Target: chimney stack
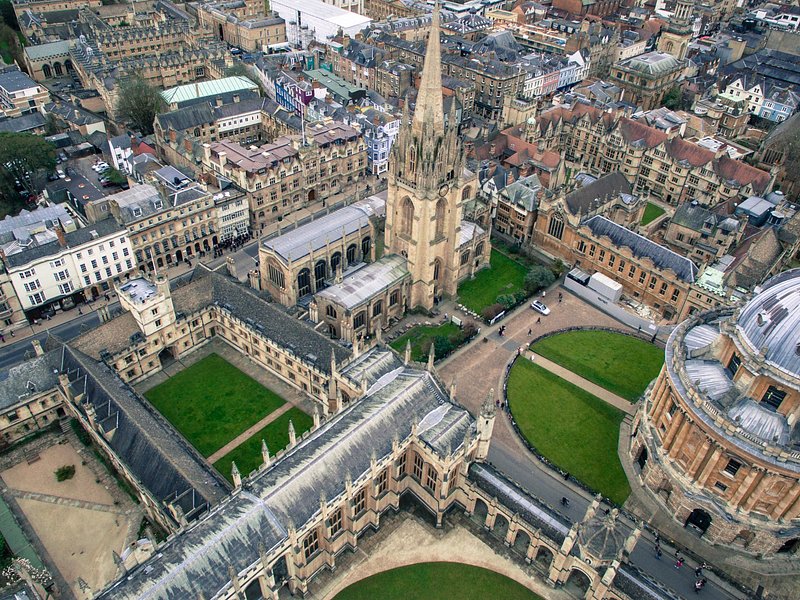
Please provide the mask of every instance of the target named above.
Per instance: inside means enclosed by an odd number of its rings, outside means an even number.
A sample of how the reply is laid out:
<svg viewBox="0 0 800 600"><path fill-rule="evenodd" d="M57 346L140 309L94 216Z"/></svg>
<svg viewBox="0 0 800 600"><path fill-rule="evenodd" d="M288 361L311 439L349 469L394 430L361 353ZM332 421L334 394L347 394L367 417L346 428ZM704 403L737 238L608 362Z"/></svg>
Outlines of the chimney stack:
<svg viewBox="0 0 800 600"><path fill-rule="evenodd" d="M64 230L62 226L59 221L59 224L54 227L54 233L55 231L60 247L67 248L67 243Z"/></svg>

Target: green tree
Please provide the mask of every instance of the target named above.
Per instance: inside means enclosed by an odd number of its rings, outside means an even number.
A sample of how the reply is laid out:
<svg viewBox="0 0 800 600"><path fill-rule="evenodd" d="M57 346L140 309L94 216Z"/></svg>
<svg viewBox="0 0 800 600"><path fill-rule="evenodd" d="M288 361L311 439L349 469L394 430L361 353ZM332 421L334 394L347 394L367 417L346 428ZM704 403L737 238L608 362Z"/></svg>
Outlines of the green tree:
<svg viewBox="0 0 800 600"><path fill-rule="evenodd" d="M57 134L61 132L61 128L58 121L53 113L47 113L46 117L45 126L45 135L49 135L48 136Z"/></svg>
<svg viewBox="0 0 800 600"><path fill-rule="evenodd" d="M666 94L662 102L663 106L671 110L677 110L681 108L683 103L682 92L680 86L674 86Z"/></svg>
<svg viewBox="0 0 800 600"><path fill-rule="evenodd" d="M16 31L20 30L11 0L0 0L0 17L4 23Z"/></svg>
<svg viewBox="0 0 800 600"><path fill-rule="evenodd" d="M250 69L248 65L241 61L235 61L233 65L225 70L225 77L242 76L247 77L253 79Z"/></svg>
<svg viewBox="0 0 800 600"><path fill-rule="evenodd" d="M114 168L109 168L104 174L109 180L112 184L119 185L123 185L127 183L127 177L122 173L118 170Z"/></svg>
<svg viewBox="0 0 800 600"><path fill-rule="evenodd" d="M538 265L531 267L525 277L524 284L525 290L530 294L536 293L537 291L550 285L555 281L555 276L549 268Z"/></svg>
<svg viewBox="0 0 800 600"><path fill-rule="evenodd" d="M160 94L159 90L148 83L144 78L137 74L131 77L120 85L117 107L118 116L129 123L144 135L153 134L153 126L156 115L166 110L166 104Z"/></svg>
<svg viewBox="0 0 800 600"><path fill-rule="evenodd" d="M2 197L1 213L13 213L25 204L25 196L38 193L44 186L46 176L56 168L56 148L39 136L23 133L0 133L0 193Z"/></svg>

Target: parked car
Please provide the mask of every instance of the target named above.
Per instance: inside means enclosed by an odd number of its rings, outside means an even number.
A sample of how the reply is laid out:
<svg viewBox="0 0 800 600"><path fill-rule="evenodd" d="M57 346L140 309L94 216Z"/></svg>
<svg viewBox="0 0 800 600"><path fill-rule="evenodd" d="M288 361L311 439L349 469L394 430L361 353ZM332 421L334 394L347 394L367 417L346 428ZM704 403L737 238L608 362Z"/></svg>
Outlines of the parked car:
<svg viewBox="0 0 800 600"><path fill-rule="evenodd" d="M57 173L59 178L61 179L65 179L66 177L66 176L65 172L61 169L60 168L56 170Z"/></svg>
<svg viewBox="0 0 800 600"><path fill-rule="evenodd" d="M542 301L536 300L531 303L531 308L545 316L550 314L550 310Z"/></svg>
<svg viewBox="0 0 800 600"><path fill-rule="evenodd" d="M62 162L66 162L68 159L67 155L63 152L58 153L58 157Z"/></svg>

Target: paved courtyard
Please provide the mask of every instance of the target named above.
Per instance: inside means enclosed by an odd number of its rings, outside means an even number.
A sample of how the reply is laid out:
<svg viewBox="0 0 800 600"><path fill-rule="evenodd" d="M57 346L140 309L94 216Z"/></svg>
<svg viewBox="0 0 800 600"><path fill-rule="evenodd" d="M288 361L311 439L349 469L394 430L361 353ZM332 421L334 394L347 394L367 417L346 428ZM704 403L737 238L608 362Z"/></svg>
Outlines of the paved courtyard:
<svg viewBox="0 0 800 600"><path fill-rule="evenodd" d="M78 584L80 576L95 592L117 577L118 569L113 560L112 551L122 556L124 549L136 540L143 513L126 494L117 487L113 479L96 460L89 449L75 447L68 442L51 446L39 453L39 459L30 464L24 461L1 472L3 492L7 499L15 501L47 554L76 597L82 597ZM56 481L55 470L64 465L74 465L76 470L74 478L61 482Z"/></svg>

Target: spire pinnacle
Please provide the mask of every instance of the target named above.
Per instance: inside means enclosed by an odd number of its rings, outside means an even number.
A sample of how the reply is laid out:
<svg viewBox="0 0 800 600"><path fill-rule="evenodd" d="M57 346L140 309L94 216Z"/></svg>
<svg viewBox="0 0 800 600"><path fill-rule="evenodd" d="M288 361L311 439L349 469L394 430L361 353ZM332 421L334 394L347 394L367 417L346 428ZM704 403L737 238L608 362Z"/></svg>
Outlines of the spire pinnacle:
<svg viewBox="0 0 800 600"><path fill-rule="evenodd" d="M412 128L416 134L421 134L424 126L433 127L435 132L443 133L444 129L444 113L442 95L441 54L440 39L440 6L437 0L432 13L431 27L428 39L422 74L412 124Z"/></svg>

